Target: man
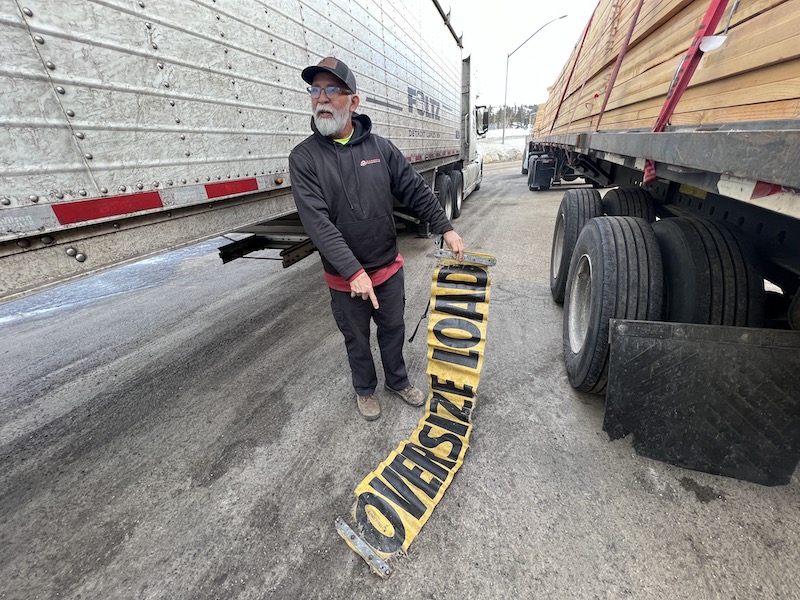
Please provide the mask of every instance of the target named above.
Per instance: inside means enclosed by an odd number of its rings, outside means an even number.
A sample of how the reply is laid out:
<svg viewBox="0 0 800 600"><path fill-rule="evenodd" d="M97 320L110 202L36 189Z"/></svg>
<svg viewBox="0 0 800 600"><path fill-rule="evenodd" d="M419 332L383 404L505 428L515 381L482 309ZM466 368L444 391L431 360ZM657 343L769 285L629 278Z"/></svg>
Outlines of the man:
<svg viewBox="0 0 800 600"><path fill-rule="evenodd" d="M329 57L303 70L302 77L310 86L313 134L294 148L289 158L293 194L299 215L306 231L321 255L326 283L330 289L333 316L344 337L359 411L366 420L378 419L381 411L375 392L377 377L370 346L370 320L375 319L387 390L396 393L411 406L422 406L427 396L410 383L402 353L405 331L403 315L405 301L402 258L398 253L393 215L393 197L411 209L437 233L442 233L454 257L463 259L464 243L454 231L434 194L397 148L386 139L371 133L370 117L355 112L359 105L355 76L342 61Z"/></svg>

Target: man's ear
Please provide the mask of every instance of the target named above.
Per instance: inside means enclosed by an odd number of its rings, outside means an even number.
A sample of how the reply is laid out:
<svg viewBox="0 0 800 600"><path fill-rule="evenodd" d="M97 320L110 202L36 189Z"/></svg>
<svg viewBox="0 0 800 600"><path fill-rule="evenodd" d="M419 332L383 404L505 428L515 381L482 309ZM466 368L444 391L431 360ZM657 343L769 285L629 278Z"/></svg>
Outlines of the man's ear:
<svg viewBox="0 0 800 600"><path fill-rule="evenodd" d="M356 94L355 93L352 97L352 101L350 107L350 111L351 113L355 112L355 111L359 105L360 101L360 97Z"/></svg>

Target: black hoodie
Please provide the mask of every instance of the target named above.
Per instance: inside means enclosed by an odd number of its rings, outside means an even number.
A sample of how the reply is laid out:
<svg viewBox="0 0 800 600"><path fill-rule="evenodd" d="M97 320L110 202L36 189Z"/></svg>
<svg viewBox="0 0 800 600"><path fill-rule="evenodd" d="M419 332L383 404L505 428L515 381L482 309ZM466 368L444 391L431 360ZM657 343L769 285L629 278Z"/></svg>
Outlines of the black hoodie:
<svg viewBox="0 0 800 600"><path fill-rule="evenodd" d="M368 274L393 262L398 254L393 213L394 198L410 209L421 219L430 223L432 233L443 233L453 229L434 194L395 145L386 139L371 133L371 120L367 116L353 113L354 130L348 144L342 145L320 134L312 121L313 134L295 147L289 157L292 191L299 216L306 232L320 253L325 271L348 279L363 268Z"/></svg>

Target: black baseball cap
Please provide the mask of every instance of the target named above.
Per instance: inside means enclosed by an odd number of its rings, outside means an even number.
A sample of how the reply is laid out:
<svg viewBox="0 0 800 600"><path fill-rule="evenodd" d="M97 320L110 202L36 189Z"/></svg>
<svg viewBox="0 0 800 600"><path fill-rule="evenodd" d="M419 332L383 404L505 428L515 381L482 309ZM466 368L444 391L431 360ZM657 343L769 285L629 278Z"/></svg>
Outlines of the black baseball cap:
<svg viewBox="0 0 800 600"><path fill-rule="evenodd" d="M351 92L356 93L356 82L355 77L349 67L341 61L333 57L326 57L320 61L317 65L307 67L302 72L301 76L307 83L312 84L315 76L323 71L332 74L343 82Z"/></svg>

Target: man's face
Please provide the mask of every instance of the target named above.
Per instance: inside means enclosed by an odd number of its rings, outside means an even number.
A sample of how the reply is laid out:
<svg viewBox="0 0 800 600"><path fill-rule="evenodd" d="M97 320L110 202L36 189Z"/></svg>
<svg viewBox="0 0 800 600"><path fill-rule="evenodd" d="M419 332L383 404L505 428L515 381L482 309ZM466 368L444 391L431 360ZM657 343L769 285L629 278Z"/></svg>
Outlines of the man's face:
<svg viewBox="0 0 800 600"><path fill-rule="evenodd" d="M358 105L358 96L344 93L334 98L329 98L324 90L317 99L312 98L312 112L317 129L323 136L336 136L344 132L348 126L351 114ZM319 73L313 80L312 85L322 87L335 86L347 90L345 84L335 77L327 73Z"/></svg>

